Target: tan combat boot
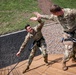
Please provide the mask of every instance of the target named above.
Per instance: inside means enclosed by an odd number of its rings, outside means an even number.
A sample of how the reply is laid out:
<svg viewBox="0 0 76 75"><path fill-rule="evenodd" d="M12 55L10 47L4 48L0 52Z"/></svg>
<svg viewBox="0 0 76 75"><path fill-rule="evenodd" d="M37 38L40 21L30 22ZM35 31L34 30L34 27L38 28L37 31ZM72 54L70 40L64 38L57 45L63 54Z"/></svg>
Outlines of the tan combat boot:
<svg viewBox="0 0 76 75"><path fill-rule="evenodd" d="M29 68L29 66L27 66L27 68L22 72L25 73Z"/></svg>
<svg viewBox="0 0 76 75"><path fill-rule="evenodd" d="M66 62L63 62L63 67L61 68L65 71L69 69L68 68L66 65Z"/></svg>
<svg viewBox="0 0 76 75"><path fill-rule="evenodd" d="M48 60L49 59L45 58L44 61L46 64L47 67L49 65Z"/></svg>

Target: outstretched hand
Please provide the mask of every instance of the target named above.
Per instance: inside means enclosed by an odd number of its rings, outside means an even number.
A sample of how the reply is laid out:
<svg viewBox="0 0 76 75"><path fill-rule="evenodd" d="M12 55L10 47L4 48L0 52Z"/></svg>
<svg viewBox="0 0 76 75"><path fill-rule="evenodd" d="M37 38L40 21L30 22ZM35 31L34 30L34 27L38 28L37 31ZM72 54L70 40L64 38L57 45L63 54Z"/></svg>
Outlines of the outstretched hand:
<svg viewBox="0 0 76 75"><path fill-rule="evenodd" d="M30 20L35 21L37 21L41 19L40 17L31 17Z"/></svg>
<svg viewBox="0 0 76 75"><path fill-rule="evenodd" d="M16 53L16 57L17 55L19 58L20 54L20 51Z"/></svg>
<svg viewBox="0 0 76 75"><path fill-rule="evenodd" d="M41 14L37 12L34 12L34 14L38 17L36 18L41 18Z"/></svg>
<svg viewBox="0 0 76 75"><path fill-rule="evenodd" d="M33 13L37 16L35 17L31 17L30 20L35 21L36 21L40 20L42 15L40 13L36 12Z"/></svg>
<svg viewBox="0 0 76 75"><path fill-rule="evenodd" d="M35 21L37 21L37 17L31 17L30 20Z"/></svg>

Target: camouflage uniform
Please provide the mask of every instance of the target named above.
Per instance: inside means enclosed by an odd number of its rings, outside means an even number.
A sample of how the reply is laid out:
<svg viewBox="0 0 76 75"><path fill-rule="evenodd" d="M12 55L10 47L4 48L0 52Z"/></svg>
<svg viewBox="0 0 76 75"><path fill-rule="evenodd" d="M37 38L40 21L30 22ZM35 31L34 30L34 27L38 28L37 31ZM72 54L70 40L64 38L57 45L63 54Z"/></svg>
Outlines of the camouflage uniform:
<svg viewBox="0 0 76 75"><path fill-rule="evenodd" d="M43 20L40 24L34 27L33 26L34 32L32 34L30 33L27 34L24 41L21 46L20 49L21 50L23 50L27 43L28 43L29 39L33 38L34 41L32 49L29 57L28 64L26 69L30 66L35 55L37 49L39 48L40 49L42 53L44 58L44 62L47 63L48 62L47 57L48 59L48 55L46 49L46 45L45 40L42 34L41 30L44 24Z"/></svg>
<svg viewBox="0 0 76 75"><path fill-rule="evenodd" d="M60 16L56 16L52 14L50 16L48 15L42 15L43 20L44 19L48 19L56 21L60 23L64 30L63 37L64 38L63 43L65 47L65 50L64 54L63 63L64 63L69 60L69 59L73 57L75 60L75 52L76 54L75 50L76 51L75 47L75 43L73 42L73 38L76 38L76 9L71 9L67 8L65 9L61 9L64 11L64 15Z"/></svg>

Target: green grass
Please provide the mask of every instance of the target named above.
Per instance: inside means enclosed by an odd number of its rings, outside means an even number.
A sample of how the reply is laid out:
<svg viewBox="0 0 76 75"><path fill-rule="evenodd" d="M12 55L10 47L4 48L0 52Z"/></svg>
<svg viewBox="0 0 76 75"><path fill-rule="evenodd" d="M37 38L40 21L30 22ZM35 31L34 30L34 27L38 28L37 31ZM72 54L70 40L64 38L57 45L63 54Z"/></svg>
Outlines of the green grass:
<svg viewBox="0 0 76 75"><path fill-rule="evenodd" d="M33 16L33 13L31 12L38 11L40 12L40 9L38 8L38 4L37 0L0 0L0 35L3 34L15 31L19 30L24 29L24 26L28 23L32 25L32 26L38 23L34 22L32 22L28 19L32 16Z"/></svg>
<svg viewBox="0 0 76 75"><path fill-rule="evenodd" d="M41 12L41 10L39 9L37 0L0 0L0 35L11 32L20 30L24 29L24 26L28 23L32 25L32 26L37 24L37 22L32 22L28 19L32 16L33 16L33 13L32 12L36 11ZM76 0L52 0L54 3L60 5L62 7L68 8L66 7L71 8L76 8Z"/></svg>
<svg viewBox="0 0 76 75"><path fill-rule="evenodd" d="M57 4L62 7L67 8L76 8L76 0L53 0L51 1L55 4Z"/></svg>

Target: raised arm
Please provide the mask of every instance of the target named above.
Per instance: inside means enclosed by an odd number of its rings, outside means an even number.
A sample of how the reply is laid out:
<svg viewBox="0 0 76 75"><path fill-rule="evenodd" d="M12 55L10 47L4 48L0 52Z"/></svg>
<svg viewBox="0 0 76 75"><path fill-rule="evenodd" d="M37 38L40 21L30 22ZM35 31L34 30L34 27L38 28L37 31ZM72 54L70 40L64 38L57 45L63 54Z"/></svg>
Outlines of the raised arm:
<svg viewBox="0 0 76 75"><path fill-rule="evenodd" d="M33 21L38 21L39 23L37 26L37 31L38 29L41 30L44 24L44 20L43 22L40 17L33 17L29 19Z"/></svg>
<svg viewBox="0 0 76 75"><path fill-rule="evenodd" d="M53 20L54 19L54 15L53 14L47 15L43 15L37 12L34 12L35 15L40 18L49 20Z"/></svg>

